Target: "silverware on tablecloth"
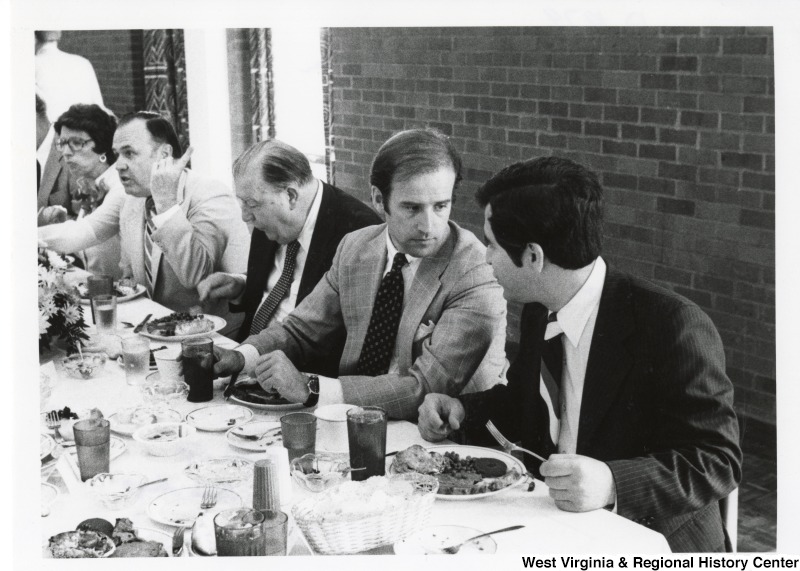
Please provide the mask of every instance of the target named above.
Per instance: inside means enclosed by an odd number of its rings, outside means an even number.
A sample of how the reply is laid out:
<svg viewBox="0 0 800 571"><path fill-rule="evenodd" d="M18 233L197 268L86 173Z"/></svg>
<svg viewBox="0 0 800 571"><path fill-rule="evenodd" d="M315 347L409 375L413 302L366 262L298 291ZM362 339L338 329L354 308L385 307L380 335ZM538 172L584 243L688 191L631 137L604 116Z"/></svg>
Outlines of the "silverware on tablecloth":
<svg viewBox="0 0 800 571"><path fill-rule="evenodd" d="M174 531L172 539L172 550L173 556L179 557L182 552L184 547L185 537L185 532L186 528L184 526L180 526Z"/></svg>
<svg viewBox="0 0 800 571"><path fill-rule="evenodd" d="M526 453L534 457L543 462L548 461L541 456L531 451L516 445L503 436L490 420L487 422L486 427L492 436L506 452L510 452L517 451Z"/></svg>
<svg viewBox="0 0 800 571"><path fill-rule="evenodd" d="M217 491L215 486L206 486L201 500L200 511L192 526L191 535L191 545L194 553L203 556L211 556L216 555L216 547L213 521L205 517L205 510L209 509L215 506L217 501Z"/></svg>
<svg viewBox="0 0 800 571"><path fill-rule="evenodd" d="M153 484L160 483L168 480L169 478L167 477L166 477L154 480L145 483L135 487L137 488L135 489L145 488L143 487L149 486Z"/></svg>
<svg viewBox="0 0 800 571"><path fill-rule="evenodd" d="M227 401L230 397L234 388L234 387L240 373L238 372L232 374L229 382L223 393L223 398Z"/></svg>
<svg viewBox="0 0 800 571"><path fill-rule="evenodd" d="M524 525L515 525L490 532L479 534L457 544L443 548L442 551L447 554L455 554L466 544L477 539L491 535L519 529L525 527Z"/></svg>
<svg viewBox="0 0 800 571"><path fill-rule="evenodd" d="M133 333L139 333L144 326L145 326L152 316L152 314L149 314L134 328Z"/></svg>
<svg viewBox="0 0 800 571"><path fill-rule="evenodd" d="M260 434L244 434L240 433L235 430L229 432L235 436L247 440L257 441L269 434L280 431L282 427L278 426L269 429ZM239 428L243 430L244 425L240 425Z"/></svg>
<svg viewBox="0 0 800 571"><path fill-rule="evenodd" d="M120 321L119 324L126 328L133 328L134 326L134 325L128 322L124 321Z"/></svg>

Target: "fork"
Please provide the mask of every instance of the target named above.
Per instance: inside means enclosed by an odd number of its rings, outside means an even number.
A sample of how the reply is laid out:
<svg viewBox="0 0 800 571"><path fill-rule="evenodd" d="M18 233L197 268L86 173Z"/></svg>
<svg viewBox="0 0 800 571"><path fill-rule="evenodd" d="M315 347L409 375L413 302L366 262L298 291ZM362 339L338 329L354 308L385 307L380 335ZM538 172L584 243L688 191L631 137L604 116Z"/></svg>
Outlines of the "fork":
<svg viewBox="0 0 800 571"><path fill-rule="evenodd" d="M183 550L184 546L185 538L185 533L186 529L184 526L180 526L173 532L172 543L172 551L174 556L179 556Z"/></svg>
<svg viewBox="0 0 800 571"><path fill-rule="evenodd" d="M205 487L201 501L200 509L202 510L209 509L215 506L217 502L217 491L216 487L212 485L209 485Z"/></svg>
<svg viewBox="0 0 800 571"><path fill-rule="evenodd" d="M524 527L524 525L516 525L512 526L474 536L460 543L450 546L442 548L442 551L447 554L457 554L461 548L468 543L480 538L499 533L516 530Z"/></svg>
<svg viewBox="0 0 800 571"><path fill-rule="evenodd" d="M518 451L526 453L534 457L543 462L546 462L546 459L539 455L531 451L516 445L503 436L490 420L486 423L486 427L492 436L506 452Z"/></svg>
<svg viewBox="0 0 800 571"><path fill-rule="evenodd" d="M61 421L59 417L58 411L51 411L46 413L45 420L47 428L50 430L56 431L61 425Z"/></svg>
<svg viewBox="0 0 800 571"><path fill-rule="evenodd" d="M246 440L250 440L257 441L269 434L275 431L277 437L278 433L281 429L281 427L274 427L260 434L241 434L236 431L231 431L231 434L235 436ZM244 431L243 425L240 425L240 429Z"/></svg>

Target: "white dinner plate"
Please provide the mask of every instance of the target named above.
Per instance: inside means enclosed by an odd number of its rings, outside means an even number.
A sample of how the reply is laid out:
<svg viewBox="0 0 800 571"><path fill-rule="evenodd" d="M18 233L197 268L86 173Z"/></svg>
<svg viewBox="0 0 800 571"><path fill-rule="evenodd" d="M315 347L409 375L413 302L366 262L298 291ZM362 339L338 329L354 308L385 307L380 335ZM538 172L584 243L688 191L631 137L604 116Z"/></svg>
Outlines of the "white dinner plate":
<svg viewBox="0 0 800 571"><path fill-rule="evenodd" d="M139 334L148 338L161 341L180 341L193 338L207 336L219 331L225 327L227 323L225 319L214 315L204 314L204 317L209 320L214 324L214 328L210 331L199 333L169 336L165 336L148 332L146 326L141 330Z"/></svg>
<svg viewBox="0 0 800 571"><path fill-rule="evenodd" d="M191 527L200 512L200 506L205 488L204 486L198 486L179 489L168 492L157 497L148 505L147 512L149 517L155 521L166 525ZM217 487L217 504L213 507L203 512L211 517L222 510L239 508L242 504L242 498L234 492L225 488Z"/></svg>
<svg viewBox="0 0 800 571"><path fill-rule="evenodd" d="M186 421L200 430L214 432L219 432L228 430L235 426L248 422L253 416L253 412L248 408L242 406L231 404L222 404L201 407L190 412L186 415Z"/></svg>
<svg viewBox="0 0 800 571"><path fill-rule="evenodd" d="M467 495L462 495L442 494L437 492L436 497L437 499L458 501L478 499L498 494L503 492L522 483L526 480L526 469L523 463L516 458L504 452L488 448L464 445L440 445L425 448L430 452L437 452L442 455L448 452L453 452L458 454L462 458L469 456L476 458L494 458L503 461L506 465L507 471L515 467L520 475L518 479L510 485L498 490ZM389 473L392 474L398 473L394 470L394 460L389 468Z"/></svg>
<svg viewBox="0 0 800 571"><path fill-rule="evenodd" d="M303 403L296 403L274 404L260 403L252 402L239 398L235 394L230 396L230 400L237 403L257 410L274 411L287 411L299 409L304 407ZM256 383L256 381L247 375L241 375L237 381L236 386Z"/></svg>
<svg viewBox="0 0 800 571"><path fill-rule="evenodd" d="M120 438L116 436L110 436L110 459L112 460L118 457L127 450L127 446L125 442ZM70 454L77 456L76 446L73 445L67 448Z"/></svg>
<svg viewBox="0 0 800 571"><path fill-rule="evenodd" d="M240 449L259 452L264 451L270 446L282 446L283 442L282 439L280 422L272 421L252 421L245 424L239 425L229 430L226 434L226 438L229 444ZM266 432L266 434L257 440L247 440L234 435L234 430L236 434L251 435L258 435Z"/></svg>
<svg viewBox="0 0 800 571"><path fill-rule="evenodd" d="M394 544L394 552L398 555L420 555L443 554L442 549L459 543L482 533L480 530L468 527L452 525L445 525L425 528ZM496 552L497 545L490 535L473 541L465 545L458 551L458 555L492 554Z"/></svg>
<svg viewBox="0 0 800 571"><path fill-rule="evenodd" d="M139 423L131 422L122 422L121 417L128 415L118 412L108 416L111 431L124 436L131 436L139 428L148 422ZM182 416L178 411L171 409L152 409L149 424L160 422L181 422Z"/></svg>
<svg viewBox="0 0 800 571"><path fill-rule="evenodd" d="M59 495L58 489L53 485L45 482L41 482L41 504L43 509L50 506L56 499Z"/></svg>
<svg viewBox="0 0 800 571"><path fill-rule="evenodd" d="M48 456L52 452L56 445L55 440L51 436L44 434L40 434L40 460L42 460Z"/></svg>
<svg viewBox="0 0 800 571"><path fill-rule="evenodd" d="M237 483L245 480L252 476L253 472L253 462L245 459L228 457L229 458L213 458L193 463L186 467L184 471L188 477L202 484L212 484Z"/></svg>
<svg viewBox="0 0 800 571"><path fill-rule="evenodd" d="M134 292L130 294L122 296L116 296L117 303L122 303L130 301L139 297L143 295L146 291L146 287L140 284L135 284L134 288ZM80 299L80 303L83 305L90 305L91 301L89 298L81 296Z"/></svg>

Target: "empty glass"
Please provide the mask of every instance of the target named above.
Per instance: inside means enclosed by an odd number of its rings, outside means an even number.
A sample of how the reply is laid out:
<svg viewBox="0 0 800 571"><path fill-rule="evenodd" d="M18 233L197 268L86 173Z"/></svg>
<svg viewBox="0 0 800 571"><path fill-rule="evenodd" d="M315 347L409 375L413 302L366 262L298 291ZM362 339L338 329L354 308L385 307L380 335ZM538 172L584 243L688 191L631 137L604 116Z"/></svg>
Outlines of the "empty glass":
<svg viewBox="0 0 800 571"><path fill-rule="evenodd" d="M148 340L139 336L128 338L122 340L122 351L127 384L139 386L143 385L146 378L149 372L150 350L150 344Z"/></svg>

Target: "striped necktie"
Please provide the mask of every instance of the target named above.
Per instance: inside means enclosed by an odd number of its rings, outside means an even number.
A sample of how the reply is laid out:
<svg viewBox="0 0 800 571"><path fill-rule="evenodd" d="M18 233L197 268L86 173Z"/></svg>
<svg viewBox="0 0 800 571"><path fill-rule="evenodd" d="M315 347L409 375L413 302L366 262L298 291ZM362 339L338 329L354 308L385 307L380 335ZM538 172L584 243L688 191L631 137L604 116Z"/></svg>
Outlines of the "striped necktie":
<svg viewBox="0 0 800 571"><path fill-rule="evenodd" d="M146 199L145 206L145 221L144 244L144 252L146 287L149 296L152 300L154 289L152 259L154 244L152 236L156 229L153 219L155 212L154 199L150 196Z"/></svg>
<svg viewBox="0 0 800 571"><path fill-rule="evenodd" d="M272 318L278 306L286 295L293 280L295 266L296 256L301 245L296 240L287 245L283 269L279 279L257 311L253 319L250 329L250 335L254 335L263 330Z"/></svg>
<svg viewBox="0 0 800 571"><path fill-rule="evenodd" d="M563 347L562 343L563 331L557 321L557 312L548 315L548 325L545 331L545 340L542 353L541 375L551 399L554 412L557 418L561 418L564 411L565 404L560 396L561 391L563 364ZM556 333L548 341L547 336L548 331Z"/></svg>
<svg viewBox="0 0 800 571"><path fill-rule="evenodd" d="M408 263L404 254L396 253L391 270L384 276L377 293L371 317L357 366L357 374L371 376L387 374L394 349L398 328L402 313L404 290L404 282L401 269Z"/></svg>

